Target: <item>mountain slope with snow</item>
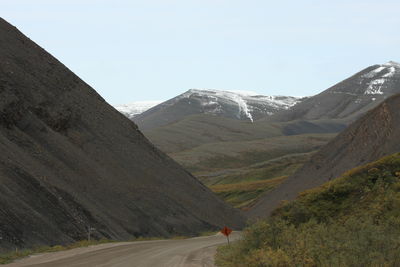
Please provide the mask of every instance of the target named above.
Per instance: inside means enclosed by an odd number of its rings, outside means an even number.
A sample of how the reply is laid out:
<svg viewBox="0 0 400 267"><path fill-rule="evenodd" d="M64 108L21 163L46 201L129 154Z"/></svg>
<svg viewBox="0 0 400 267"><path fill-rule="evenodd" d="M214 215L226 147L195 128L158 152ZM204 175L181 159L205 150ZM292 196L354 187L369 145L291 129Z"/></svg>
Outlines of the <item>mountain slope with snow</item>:
<svg viewBox="0 0 400 267"><path fill-rule="evenodd" d="M299 98L287 96L266 96L257 94L253 92L239 91L225 91L205 89L201 90L197 89L192 89L182 95L181 98L186 98L199 99L202 105L205 107L204 112L216 115L225 114L224 105L231 105L237 107L236 113L232 113L239 119L249 120L253 122L257 118L253 118L267 115L271 115L278 111L290 108L300 101Z"/></svg>
<svg viewBox="0 0 400 267"><path fill-rule="evenodd" d="M338 119L348 123L356 119L369 110L375 107L387 98L397 93L400 93L400 64L392 61L384 64L371 66L315 96L309 98L296 105L290 110L282 112L272 117L276 121L308 120L331 119Z"/></svg>
<svg viewBox="0 0 400 267"><path fill-rule="evenodd" d="M287 96L267 96L261 95L251 92L229 91L205 89L192 89L174 98L160 104L134 117L134 120L142 130L147 130L166 125L170 123L176 122L190 115L202 114L206 114L228 118L252 122L261 118L264 118L283 110L286 110L303 100L302 98Z"/></svg>

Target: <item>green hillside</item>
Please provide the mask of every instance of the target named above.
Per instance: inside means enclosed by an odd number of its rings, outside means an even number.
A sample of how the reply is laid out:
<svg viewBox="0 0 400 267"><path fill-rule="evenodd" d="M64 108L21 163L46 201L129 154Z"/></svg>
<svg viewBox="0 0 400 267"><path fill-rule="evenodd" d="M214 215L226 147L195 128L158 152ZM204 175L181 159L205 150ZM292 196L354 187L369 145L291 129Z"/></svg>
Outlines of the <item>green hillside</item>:
<svg viewBox="0 0 400 267"><path fill-rule="evenodd" d="M231 184L243 182L248 182L272 179L278 177L291 175L306 162L310 159L311 155L315 153L315 151L307 153L289 153L287 155L256 163L246 167L229 169L220 172L212 173L205 175L197 176L202 182L211 187L214 185L223 184Z"/></svg>
<svg viewBox="0 0 400 267"><path fill-rule="evenodd" d="M272 217L264 221L260 221L246 229L243 240L232 245L220 248L217 257L217 266L400 266L400 189L400 152L370 164L351 170L340 177L320 187L302 193L295 201L288 203L283 203L281 207L274 212Z"/></svg>
<svg viewBox="0 0 400 267"><path fill-rule="evenodd" d="M257 122L243 121L205 114L189 115L181 120L167 125L150 130L143 131L146 137L160 149L167 153L172 153L181 151L191 149L204 144L221 142L236 141L246 141L282 135L282 127L276 124L261 122Z"/></svg>
<svg viewBox="0 0 400 267"><path fill-rule="evenodd" d="M208 186L224 200L238 208L246 209L253 204L262 194L276 186L283 181L282 176L287 176L291 175L308 161L315 152L333 138L336 134L303 134L305 135L283 136L259 139L250 141L238 141L222 142L202 145L195 148L168 154L183 166L206 185ZM237 190L240 186L243 190Z"/></svg>
<svg viewBox="0 0 400 267"><path fill-rule="evenodd" d="M227 202L237 208L244 210L246 210L254 204L259 198L262 194L274 188L285 180L288 176L283 176L265 180L253 181L248 181L231 184L221 184L210 186L210 189Z"/></svg>
<svg viewBox="0 0 400 267"><path fill-rule="evenodd" d="M233 169L217 173L213 176L203 177L199 178L214 192L224 200L237 208L244 210L248 210L263 194L277 186L285 180L288 176L292 174L308 160L309 160L313 152L312 153L292 154L252 165L251 166L237 169Z"/></svg>
<svg viewBox="0 0 400 267"><path fill-rule="evenodd" d="M331 140L336 134L306 134L302 135L285 136L271 137L267 137L246 141L233 141L219 142L208 144L204 144L194 148L173 153L168 154L196 176L200 176L212 172L229 169L229 170L246 167L254 164L263 162L292 154L306 153L317 150Z"/></svg>

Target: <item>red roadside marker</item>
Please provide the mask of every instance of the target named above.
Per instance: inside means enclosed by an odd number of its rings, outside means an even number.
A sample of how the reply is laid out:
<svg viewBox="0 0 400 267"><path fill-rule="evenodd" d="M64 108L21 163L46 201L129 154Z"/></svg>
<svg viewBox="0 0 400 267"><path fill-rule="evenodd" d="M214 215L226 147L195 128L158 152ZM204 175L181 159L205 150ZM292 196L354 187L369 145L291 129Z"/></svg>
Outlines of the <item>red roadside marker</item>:
<svg viewBox="0 0 400 267"><path fill-rule="evenodd" d="M225 235L227 238L228 244L230 244L229 237L229 236L232 232L232 229L231 229L226 226L221 230L221 233Z"/></svg>

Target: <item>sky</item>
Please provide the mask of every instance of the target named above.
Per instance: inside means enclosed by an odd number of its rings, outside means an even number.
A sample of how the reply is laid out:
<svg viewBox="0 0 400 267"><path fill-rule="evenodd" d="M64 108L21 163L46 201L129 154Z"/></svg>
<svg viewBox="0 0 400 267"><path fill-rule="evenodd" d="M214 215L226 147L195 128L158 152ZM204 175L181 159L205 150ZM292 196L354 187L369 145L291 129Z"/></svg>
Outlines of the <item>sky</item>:
<svg viewBox="0 0 400 267"><path fill-rule="evenodd" d="M166 100L193 88L254 91L266 95L310 96L318 93L371 65L400 60L400 1L396 0L318 0L282 0L278 1L260 0L112 0L34 0L0 0L0 15L57 58L92 87L111 105L150 100Z"/></svg>

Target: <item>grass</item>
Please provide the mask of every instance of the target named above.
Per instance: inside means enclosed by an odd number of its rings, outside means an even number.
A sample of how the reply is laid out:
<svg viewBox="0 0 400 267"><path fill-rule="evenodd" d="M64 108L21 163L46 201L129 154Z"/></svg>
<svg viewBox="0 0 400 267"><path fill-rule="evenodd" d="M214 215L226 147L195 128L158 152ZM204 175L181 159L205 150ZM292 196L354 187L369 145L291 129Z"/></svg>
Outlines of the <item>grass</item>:
<svg viewBox="0 0 400 267"><path fill-rule="evenodd" d="M211 186L210 189L227 202L236 207L245 210L252 206L251 205L255 203L262 194L272 189L284 181L288 176L285 176L272 179L258 181L242 182L234 184L222 184Z"/></svg>
<svg viewBox="0 0 400 267"><path fill-rule="evenodd" d="M271 137L244 141L230 141L218 142L206 144L202 144L194 148L173 153L169 153L170 156L190 171L196 175L200 175L222 170L247 167L251 165L286 156L290 154L307 153L318 149L332 139L336 135L330 134L308 134L304 135Z"/></svg>
<svg viewBox="0 0 400 267"><path fill-rule="evenodd" d="M280 126L273 124L259 121L254 123L245 122L207 115L195 115L178 122L146 132L144 134L161 149L213 190L215 185L222 184L232 184L231 190L219 191L218 195L223 199L236 207L245 209L253 204L266 191L272 189L268 182L249 183L254 187L260 186L256 189L239 191L233 188L237 184L265 180L278 179L274 181L282 181L279 177L291 175L307 161L314 152L333 138L336 134L307 134L288 136L282 136Z"/></svg>
<svg viewBox="0 0 400 267"><path fill-rule="evenodd" d="M400 266L400 260L398 256L400 252L400 152L370 164L351 170L340 177L320 187L304 192L294 201L287 203L283 203L281 207L275 210L271 218L258 222L244 230L244 239L231 245L219 248L216 259L217 266L370 266Z"/></svg>
<svg viewBox="0 0 400 267"><path fill-rule="evenodd" d="M273 179L291 175L308 161L312 154L332 139L336 134L329 133L307 134L284 136L282 131L289 126L296 128L309 126L286 123L282 124L264 121L257 121L253 123L204 114L188 116L181 120L155 129L144 131L145 135L160 149L165 152L205 184L213 190L217 184L233 184L231 188L224 191L218 191L218 195L228 202L239 208L245 209L254 203L263 193L272 188L267 182L251 183L245 185L259 186L259 188L250 190L234 190L236 184ZM326 126L330 122L315 122Z"/></svg>
<svg viewBox="0 0 400 267"><path fill-rule="evenodd" d="M276 186L284 180L279 177L291 175L308 161L312 155L320 147L325 144L335 136L334 134L303 134L305 135L263 138L256 140L238 142L234 141L205 144L192 149L170 154L173 158L194 174L195 176L219 195L222 199L238 208L246 209L255 203L255 202L262 194ZM238 185L253 189L238 190L234 187ZM231 187L215 187L215 185L231 184ZM274 182L268 182L269 179ZM220 188L224 188L223 192Z"/></svg>
<svg viewBox="0 0 400 267"><path fill-rule="evenodd" d="M257 200L266 192L272 189L284 181L286 177L292 174L306 162L311 157L312 153L306 153L304 154L297 154L287 156L261 163L245 168L234 170L227 174L222 174L212 177L208 180L202 177L202 181L213 191L224 200L237 208L244 210L246 210L256 203Z"/></svg>
<svg viewBox="0 0 400 267"><path fill-rule="evenodd" d="M150 130L145 130L144 133L147 138L159 148L166 153L172 153L190 149L206 144L219 142L240 141L246 141L282 135L281 127L275 124L263 122L258 122L252 123L248 121L243 121L205 114L186 116L183 120Z"/></svg>
<svg viewBox="0 0 400 267"><path fill-rule="evenodd" d="M271 179L276 178L282 176L288 176L292 174L306 162L308 161L314 152L309 152L311 153L293 154L285 156L262 162L243 168L230 170L226 173L221 173L216 176L203 176L199 177L205 184L211 186L219 184L231 184L235 183L255 181Z"/></svg>

